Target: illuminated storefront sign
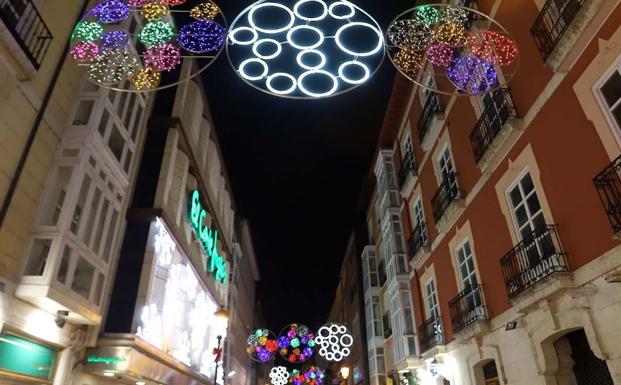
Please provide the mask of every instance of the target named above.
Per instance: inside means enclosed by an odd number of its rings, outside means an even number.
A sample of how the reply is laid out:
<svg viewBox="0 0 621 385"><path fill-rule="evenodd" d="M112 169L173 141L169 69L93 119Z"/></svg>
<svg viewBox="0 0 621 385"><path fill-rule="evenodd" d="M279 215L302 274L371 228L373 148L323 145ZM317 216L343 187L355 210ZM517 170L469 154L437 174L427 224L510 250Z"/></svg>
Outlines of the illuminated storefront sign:
<svg viewBox="0 0 621 385"><path fill-rule="evenodd" d="M89 363L100 363L106 365L115 365L120 363L126 360L125 358L118 357L96 356L88 356L86 360L88 364Z"/></svg>
<svg viewBox="0 0 621 385"><path fill-rule="evenodd" d="M57 357L57 351L55 350L14 335L4 333L0 333L0 372L8 373L9 377L11 373L42 379L49 380L53 378L54 369Z"/></svg>
<svg viewBox="0 0 621 385"><path fill-rule="evenodd" d="M197 189L190 194L189 215L190 221L195 231L196 236L200 241L206 254L209 258L208 271L215 274L215 280L220 282L225 283L227 278L227 264L224 258L219 254L217 246L218 244L218 234L217 230L213 230L203 224L207 214L200 202L200 195Z"/></svg>

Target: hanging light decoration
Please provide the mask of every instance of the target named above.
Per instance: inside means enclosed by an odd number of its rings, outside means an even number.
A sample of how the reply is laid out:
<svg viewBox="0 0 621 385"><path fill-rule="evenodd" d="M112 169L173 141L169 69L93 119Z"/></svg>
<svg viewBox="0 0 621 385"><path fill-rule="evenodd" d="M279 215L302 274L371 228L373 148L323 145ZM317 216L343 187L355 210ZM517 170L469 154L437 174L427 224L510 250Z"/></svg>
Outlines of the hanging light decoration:
<svg viewBox="0 0 621 385"><path fill-rule="evenodd" d="M393 62L397 68L404 72L416 74L415 73L422 68L424 62L424 58L421 53L413 52L405 50L400 50L393 58Z"/></svg>
<svg viewBox="0 0 621 385"><path fill-rule="evenodd" d="M72 36L72 41L91 42L100 39L104 31L103 27L98 22L94 21L81 21L75 26Z"/></svg>
<svg viewBox="0 0 621 385"><path fill-rule="evenodd" d="M100 46L94 42L84 42L76 44L71 50L70 54L74 60L81 62L92 62L96 60L99 55L100 51Z"/></svg>
<svg viewBox="0 0 621 385"><path fill-rule="evenodd" d="M179 37L179 44L185 49L191 52L200 53L212 51L221 47L224 43L226 35L226 30L217 23L211 20L199 20L186 25L180 30Z"/></svg>
<svg viewBox="0 0 621 385"><path fill-rule="evenodd" d="M130 78L134 88L139 91L155 89L160 84L161 78L161 73L156 69L152 67L148 67L135 71L130 77Z"/></svg>
<svg viewBox="0 0 621 385"><path fill-rule="evenodd" d="M468 47L472 53L487 62L496 65L506 66L510 65L515 61L519 54L519 51L515 42L515 41L505 34L492 31L486 31L484 32L480 32L471 37L468 42Z"/></svg>
<svg viewBox="0 0 621 385"><path fill-rule="evenodd" d="M151 1L152 0L128 0L128 4L133 7L141 7L145 5Z"/></svg>
<svg viewBox="0 0 621 385"><path fill-rule="evenodd" d="M412 50L423 50L433 42L432 30L426 25L417 21L407 19L409 20L401 20L391 25L388 30L388 37L390 42L395 45L401 47L405 46Z"/></svg>
<svg viewBox="0 0 621 385"><path fill-rule="evenodd" d="M197 5L190 10L190 17L200 20L212 20L221 12L218 6L210 1L206 1L208 2L201 3Z"/></svg>
<svg viewBox="0 0 621 385"><path fill-rule="evenodd" d="M104 85L112 86L127 78L140 67L140 62L138 58L126 48L124 49L116 49L104 50L95 63L92 63L88 71L88 77L96 83Z"/></svg>
<svg viewBox="0 0 621 385"><path fill-rule="evenodd" d="M440 21L441 17L441 12L432 5L424 5L417 8L415 12L415 20L425 25L430 26Z"/></svg>
<svg viewBox="0 0 621 385"><path fill-rule="evenodd" d="M103 23L108 24L114 23L125 20L129 17L129 7L124 1L118 0L107 0L97 6L94 11L97 15L98 20Z"/></svg>
<svg viewBox="0 0 621 385"><path fill-rule="evenodd" d="M169 42L173 39L174 33L174 27L169 23L165 21L161 20L156 20L148 23L143 26L138 35L139 39L146 47L150 47L155 45L164 44Z"/></svg>
<svg viewBox="0 0 621 385"><path fill-rule="evenodd" d="M175 6L183 4L187 1L185 0L164 0L165 3L172 6Z"/></svg>
<svg viewBox="0 0 621 385"><path fill-rule="evenodd" d="M263 363L266 363L272 360L278 350L278 344L274 335L269 329L256 329L247 339L247 344L246 349L248 354L252 360Z"/></svg>
<svg viewBox="0 0 621 385"><path fill-rule="evenodd" d="M493 65L485 62L476 56L467 56L465 57L456 57L451 64L447 71L449 80L461 91L470 94L480 94L488 92L496 86L497 82L497 74Z"/></svg>
<svg viewBox="0 0 621 385"><path fill-rule="evenodd" d="M115 30L117 31L112 31L104 33L102 37L103 46L106 48L111 49L127 47L129 43L129 36L127 32L121 31Z"/></svg>
<svg viewBox="0 0 621 385"><path fill-rule="evenodd" d="M181 63L181 55L179 49L175 46L171 44L164 44L160 45L156 45L148 49L145 53L144 61L145 65L154 67L160 71L171 71Z"/></svg>
<svg viewBox="0 0 621 385"><path fill-rule="evenodd" d="M449 46L439 44L435 44L429 46L426 51L426 56L429 61L433 64L439 65L447 67L452 63L453 59L454 52L454 48Z"/></svg>
<svg viewBox="0 0 621 385"><path fill-rule="evenodd" d="M468 12L463 8L456 6L452 5L448 5L445 9L442 18L445 21L451 21L461 25L465 25L468 21Z"/></svg>
<svg viewBox="0 0 621 385"><path fill-rule="evenodd" d="M150 2L144 5L141 12L142 12L143 17L149 21L154 21L163 17L169 14L169 7L165 4L161 2L156 1L154 2Z"/></svg>
<svg viewBox="0 0 621 385"><path fill-rule="evenodd" d="M453 21L444 21L437 26L434 30L434 37L436 42L440 44L457 47L466 44L468 40L469 36L466 30L462 24L457 23Z"/></svg>

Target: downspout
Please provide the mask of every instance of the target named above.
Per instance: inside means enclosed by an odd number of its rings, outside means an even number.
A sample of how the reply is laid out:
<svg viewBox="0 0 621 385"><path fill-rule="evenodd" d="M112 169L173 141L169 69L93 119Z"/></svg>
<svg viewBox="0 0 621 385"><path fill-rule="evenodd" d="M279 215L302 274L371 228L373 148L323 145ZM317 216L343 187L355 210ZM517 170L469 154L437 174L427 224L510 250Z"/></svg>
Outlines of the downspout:
<svg viewBox="0 0 621 385"><path fill-rule="evenodd" d="M68 38L60 60L55 69L51 80L46 91L40 107L38 111L16 168L15 174L12 179L0 210L0 230L2 227L13 197L16 191L19 180L22 174L27 160L33 145L36 136L43 120L44 115L52 97L52 94L64 65L71 46L71 42ZM80 20L90 0L85 0L75 22L73 25L77 24Z"/></svg>

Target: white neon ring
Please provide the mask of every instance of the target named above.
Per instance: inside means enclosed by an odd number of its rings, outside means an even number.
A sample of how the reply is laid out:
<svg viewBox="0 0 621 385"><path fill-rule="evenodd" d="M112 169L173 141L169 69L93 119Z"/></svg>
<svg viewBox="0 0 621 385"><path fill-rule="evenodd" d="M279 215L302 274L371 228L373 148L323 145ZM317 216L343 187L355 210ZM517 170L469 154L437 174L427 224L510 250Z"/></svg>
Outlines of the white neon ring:
<svg viewBox="0 0 621 385"><path fill-rule="evenodd" d="M246 60L241 63L238 71L240 72L241 76L248 80L255 81L261 79L266 76L269 71L268 65L262 60L258 58L251 58ZM245 67L251 63L258 63L262 65L264 69L263 73L260 75L256 76L252 76L248 75L245 71Z"/></svg>
<svg viewBox="0 0 621 385"><path fill-rule="evenodd" d="M326 57L322 52L313 49L303 50L303 51L299 52L296 58L298 65L303 68L309 70L316 70L324 67L327 61ZM321 59L320 63L315 66L306 65L303 61L303 56L310 53L317 54ZM328 331L328 336L330 333L328 328L323 327L323 329Z"/></svg>
<svg viewBox="0 0 621 385"><path fill-rule="evenodd" d="M290 94L296 90L297 86L297 79L291 75L287 73L279 72L281 73L275 73L269 76L268 77L266 83L266 87L272 92L279 95L286 95ZM274 88L271 84L272 80L278 77L285 77L292 81L292 85L289 89L283 90L278 90Z"/></svg>
<svg viewBox="0 0 621 385"><path fill-rule="evenodd" d="M326 338L330 336L330 331L327 326L322 326L318 331L318 333L317 333L319 337ZM299 54L306 52L304 51ZM326 332L327 332L327 334L323 333Z"/></svg>
<svg viewBox="0 0 621 385"><path fill-rule="evenodd" d="M339 333L339 325L334 324L330 326L330 329L331 333L335 334Z"/></svg>
<svg viewBox="0 0 621 385"><path fill-rule="evenodd" d="M290 45L295 48L303 50L312 49L316 48L322 45L325 38L323 33L318 28L306 25L300 25L290 29L287 33L287 40ZM319 35L319 41L311 45L307 46L303 46L293 42L292 35L297 31L301 29L305 29L313 31Z"/></svg>
<svg viewBox="0 0 621 385"><path fill-rule="evenodd" d="M353 344L353 338L351 335L347 334L344 335L340 337L340 343L343 347L348 348L352 346ZM345 340L348 339L348 341L346 344Z"/></svg>
<svg viewBox="0 0 621 385"><path fill-rule="evenodd" d="M338 70L339 76L346 82L350 84L361 84L367 81L370 77L370 71L368 67L364 64L360 62L356 61L347 61L340 66ZM352 65L356 65L360 67L364 70L365 74L361 79L354 79L350 78L345 75L345 69Z"/></svg>
<svg viewBox="0 0 621 385"><path fill-rule="evenodd" d="M253 28L243 26L238 28L237 28L229 32L229 39L235 44L246 46L244 45L250 45L256 42L258 38L258 36L257 31ZM235 35L241 31L247 31L251 32L253 36L251 40L247 41L242 41L235 38Z"/></svg>
<svg viewBox="0 0 621 385"><path fill-rule="evenodd" d="M341 351L344 357L346 357L350 355L351 354L351 350L349 348L345 348Z"/></svg>
<svg viewBox="0 0 621 385"><path fill-rule="evenodd" d="M282 51L282 48L281 43L274 39L265 38L263 39L257 40L254 44L252 48L253 53L258 57L261 59L269 60L279 56ZM271 43L275 44L277 48L275 53L274 53L270 55L263 55L259 53L259 46L266 43Z"/></svg>
<svg viewBox="0 0 621 385"><path fill-rule="evenodd" d="M329 8L329 12L330 16L334 18L339 20L346 19L353 17L355 14L355 9L352 5L347 2L343 1L338 1L332 4L331 4ZM340 5L348 7L350 9L350 13L346 15L337 15L334 13L334 9L336 6L340 6Z"/></svg>
<svg viewBox="0 0 621 385"><path fill-rule="evenodd" d="M362 22L353 22L344 25L337 30L335 37L335 41L338 47L343 51L351 55L365 57L374 55L382 49L384 42L383 36L380 30L374 26L368 23ZM350 50L344 46L340 40L340 36L345 30L355 26L363 26L372 29L378 36L378 44L373 50L366 52L357 52Z"/></svg>
<svg viewBox="0 0 621 385"><path fill-rule="evenodd" d="M312 70L303 73L299 76L298 81L298 88L305 94L312 97L316 97L316 98L329 96L335 93L339 86L338 79L333 75L329 72L322 70ZM312 92L306 89L303 84L303 81L307 76L316 74L319 74L327 76L333 81L333 87L329 91L322 93L318 93Z"/></svg>
<svg viewBox="0 0 621 385"><path fill-rule="evenodd" d="M338 352L334 352L333 355L334 361L338 362L342 360L344 358L342 353L337 351Z"/></svg>
<svg viewBox="0 0 621 385"><path fill-rule="evenodd" d="M326 4L323 0L299 0L294 6L293 11L295 15L296 16L301 19L307 21L319 21L324 19L328 14L328 8ZM321 4L323 8L323 12L320 16L314 17L308 17L304 16L299 13L299 7L308 2L316 2Z"/></svg>
<svg viewBox="0 0 621 385"><path fill-rule="evenodd" d="M339 333L342 334L346 333L347 332L347 328L343 325L342 324L339 328Z"/></svg>
<svg viewBox="0 0 621 385"><path fill-rule="evenodd" d="M248 21L251 26L258 31L270 34L274 34L283 32L291 28L295 22L295 14L287 7L279 3L269 2L257 5L250 10L248 16ZM289 24L284 27L275 29L269 29L261 28L257 26L254 20L254 14L256 10L266 7L270 7L270 6L279 8L284 9L289 14L290 18Z"/></svg>

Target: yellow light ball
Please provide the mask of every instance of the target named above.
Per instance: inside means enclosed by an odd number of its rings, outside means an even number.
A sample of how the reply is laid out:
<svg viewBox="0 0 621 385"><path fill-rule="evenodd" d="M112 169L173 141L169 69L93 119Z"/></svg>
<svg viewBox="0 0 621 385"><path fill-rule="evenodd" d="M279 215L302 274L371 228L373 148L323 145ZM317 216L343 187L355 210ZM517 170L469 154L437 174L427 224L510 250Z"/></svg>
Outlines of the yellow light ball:
<svg viewBox="0 0 621 385"><path fill-rule="evenodd" d="M140 91L144 90L148 90L156 88L160 84L161 78L161 73L152 67L147 67L134 72L131 76L131 80L133 85L135 89Z"/></svg>
<svg viewBox="0 0 621 385"><path fill-rule="evenodd" d="M200 20L212 20L216 18L220 11L219 7L215 4L209 1L204 3L199 4L191 9L190 14L191 17Z"/></svg>
<svg viewBox="0 0 621 385"><path fill-rule="evenodd" d="M437 26L434 30L434 35L435 41L439 44L450 46L461 46L466 44L468 40L469 36L464 26L460 24L453 21L445 21Z"/></svg>
<svg viewBox="0 0 621 385"><path fill-rule="evenodd" d="M149 21L153 21L165 16L169 14L169 9L167 5L163 3L157 2L150 2L143 6L142 11L143 16Z"/></svg>
<svg viewBox="0 0 621 385"><path fill-rule="evenodd" d="M412 51L401 50L393 57L393 61L396 66L402 71L409 75L415 74L419 70L422 68L424 61L424 54Z"/></svg>

